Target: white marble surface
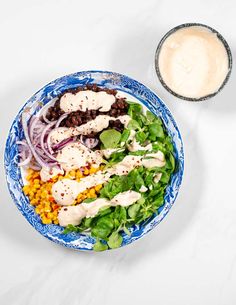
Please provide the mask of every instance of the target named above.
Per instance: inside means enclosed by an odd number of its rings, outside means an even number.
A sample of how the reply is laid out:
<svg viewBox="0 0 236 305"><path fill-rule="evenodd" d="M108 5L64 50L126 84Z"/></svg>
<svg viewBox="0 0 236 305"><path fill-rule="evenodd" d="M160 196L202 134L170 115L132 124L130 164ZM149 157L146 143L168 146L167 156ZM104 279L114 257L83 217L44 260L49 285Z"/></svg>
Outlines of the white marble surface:
<svg viewBox="0 0 236 305"><path fill-rule="evenodd" d="M228 84L220 95L210 101L194 104L178 100L165 91L157 80L153 65L155 48L162 35L172 27L185 22L202 22L218 29L228 41L235 56L236 42L235 0L161 1L156 0L140 1L123 1L36 0L2 1L0 13L0 50L1 156L3 152L4 143L11 121L24 101L46 83L62 75L85 69L104 69L124 73L144 83L161 96L172 111L181 129L185 146L186 163L184 183L176 203L168 217L149 235L126 248L99 254L77 253L56 245L43 238L28 224L15 207L7 191L2 166L1 171L2 180L0 195L0 305L39 305L43 304L76 305L136 304L193 305L236 305L236 203L235 170L236 131L235 68Z"/></svg>

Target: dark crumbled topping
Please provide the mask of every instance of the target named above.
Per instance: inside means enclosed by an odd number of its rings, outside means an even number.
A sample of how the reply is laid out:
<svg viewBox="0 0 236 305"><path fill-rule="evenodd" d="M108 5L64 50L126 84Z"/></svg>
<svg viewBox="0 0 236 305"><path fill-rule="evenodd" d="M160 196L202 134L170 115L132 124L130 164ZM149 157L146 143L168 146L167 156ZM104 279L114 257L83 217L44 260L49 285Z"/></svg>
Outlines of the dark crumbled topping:
<svg viewBox="0 0 236 305"><path fill-rule="evenodd" d="M79 110L74 112L69 113L67 117L61 122L60 126L71 127L79 126L88 122L95 119L99 115L108 115L114 117L118 117L118 116L127 114L128 109L128 105L125 98L117 98L116 95L118 91L111 89L101 88L94 84L95 85L87 85L83 87L78 87L73 89L69 89L65 91L59 96L57 101L55 102L54 106L50 107L49 108L46 115L46 118L51 121L57 120L65 112L60 109L60 98L66 93L70 93L75 94L80 91L89 90L96 92L103 91L107 93L116 96L116 101L112 105L110 111L106 112L102 112L98 110L87 110L84 112ZM118 130L121 128L117 126L113 126Z"/></svg>

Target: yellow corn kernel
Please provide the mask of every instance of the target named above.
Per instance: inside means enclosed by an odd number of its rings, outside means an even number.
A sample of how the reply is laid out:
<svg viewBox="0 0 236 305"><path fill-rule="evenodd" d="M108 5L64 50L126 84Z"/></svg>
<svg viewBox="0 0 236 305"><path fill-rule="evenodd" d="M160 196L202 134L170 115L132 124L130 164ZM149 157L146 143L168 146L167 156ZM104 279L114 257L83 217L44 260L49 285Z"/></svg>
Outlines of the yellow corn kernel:
<svg viewBox="0 0 236 305"><path fill-rule="evenodd" d="M54 217L57 217L58 213L57 209L56 211L53 211L52 214Z"/></svg>
<svg viewBox="0 0 236 305"><path fill-rule="evenodd" d="M75 177L76 173L76 171L75 170L71 170L69 173L70 176Z"/></svg>
<svg viewBox="0 0 236 305"><path fill-rule="evenodd" d="M27 185L23 187L23 191L25 195L28 195L29 193L29 186Z"/></svg>
<svg viewBox="0 0 236 305"><path fill-rule="evenodd" d="M40 214L40 210L42 210L38 207L36 207L35 210L36 213L39 214Z"/></svg>
<svg viewBox="0 0 236 305"><path fill-rule="evenodd" d="M36 205L38 203L37 199L32 199L30 203L33 205Z"/></svg>
<svg viewBox="0 0 236 305"><path fill-rule="evenodd" d="M79 179L83 177L83 175L80 170L77 170L76 174L76 178Z"/></svg>
<svg viewBox="0 0 236 305"><path fill-rule="evenodd" d="M82 193L80 193L77 197L77 199L80 199L82 197Z"/></svg>
<svg viewBox="0 0 236 305"><path fill-rule="evenodd" d="M84 175L89 175L89 170L86 168L84 171Z"/></svg>
<svg viewBox="0 0 236 305"><path fill-rule="evenodd" d="M95 195L95 189L93 188L92 187L89 191L89 193L91 196Z"/></svg>
<svg viewBox="0 0 236 305"><path fill-rule="evenodd" d="M53 219L53 213L49 212L48 214L47 212L47 218L52 219Z"/></svg>
<svg viewBox="0 0 236 305"><path fill-rule="evenodd" d="M29 192L29 196L34 196L34 191L31 189Z"/></svg>
<svg viewBox="0 0 236 305"><path fill-rule="evenodd" d="M102 184L98 184L100 185L95 186L95 190L98 192L102 187Z"/></svg>
<svg viewBox="0 0 236 305"><path fill-rule="evenodd" d="M91 175L92 174L93 174L97 172L97 169L93 167L91 167L89 171Z"/></svg>
<svg viewBox="0 0 236 305"><path fill-rule="evenodd" d="M47 217L42 217L42 220L43 224L51 224L52 223L51 219L45 218Z"/></svg>

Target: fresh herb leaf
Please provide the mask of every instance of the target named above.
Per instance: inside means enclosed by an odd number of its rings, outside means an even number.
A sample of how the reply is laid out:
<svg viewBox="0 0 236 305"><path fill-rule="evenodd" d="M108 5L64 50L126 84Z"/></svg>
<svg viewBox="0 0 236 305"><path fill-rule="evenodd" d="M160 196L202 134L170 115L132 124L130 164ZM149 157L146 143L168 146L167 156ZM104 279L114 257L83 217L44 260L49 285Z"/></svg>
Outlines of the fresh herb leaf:
<svg viewBox="0 0 236 305"><path fill-rule="evenodd" d="M157 123L153 123L149 125L149 131L151 138L155 140L155 138L163 138L164 136L164 132L162 126Z"/></svg>
<svg viewBox="0 0 236 305"><path fill-rule="evenodd" d="M148 136L149 135L143 132L144 131L141 131L137 132L135 136L136 140L142 144L144 143Z"/></svg>
<svg viewBox="0 0 236 305"><path fill-rule="evenodd" d="M124 129L122 135L121 136L120 143L124 143L123 142L125 143L128 139L130 135L130 130L128 129Z"/></svg>
<svg viewBox="0 0 236 305"><path fill-rule="evenodd" d="M148 111L146 111L146 117L148 122L153 122L156 118L156 117L152 112Z"/></svg>
<svg viewBox="0 0 236 305"><path fill-rule="evenodd" d="M115 211L113 215L115 216L112 216L120 222L125 222L127 218L127 213L125 207L121 206L116 206Z"/></svg>
<svg viewBox="0 0 236 305"><path fill-rule="evenodd" d="M117 232L113 232L110 236L107 243L108 243L108 246L112 249L113 249L117 248L121 246L123 240L122 236L118 233Z"/></svg>
<svg viewBox="0 0 236 305"><path fill-rule="evenodd" d="M126 102L129 104L128 115L130 115L133 119L134 114L135 116L138 115L140 113L142 113L142 106L140 104L131 102L129 101Z"/></svg>
<svg viewBox="0 0 236 305"><path fill-rule="evenodd" d="M134 220L136 217L140 209L140 204L138 203L136 203L132 205L128 208L128 214L130 218Z"/></svg>
<svg viewBox="0 0 236 305"><path fill-rule="evenodd" d="M101 189L100 193L101 197L103 197L111 199L116 195L121 192L128 190L127 180L127 176L116 176L112 178L111 178L108 183L106 183L104 187Z"/></svg>
<svg viewBox="0 0 236 305"><path fill-rule="evenodd" d="M163 172L161 177L160 181L167 184L168 183L170 179L170 175L166 172Z"/></svg>
<svg viewBox="0 0 236 305"><path fill-rule="evenodd" d="M103 243L99 240L97 240L93 247L93 250L97 252L104 251L108 249L108 245L104 243Z"/></svg>
<svg viewBox="0 0 236 305"><path fill-rule="evenodd" d="M87 198L82 202L85 203L89 203L94 201L98 198Z"/></svg>
<svg viewBox="0 0 236 305"><path fill-rule="evenodd" d="M107 216L102 216L102 217L98 219L96 225L92 228L91 232L92 236L97 237L104 239L108 237L111 233L114 226L113 222L111 218Z"/></svg>
<svg viewBox="0 0 236 305"><path fill-rule="evenodd" d="M116 148L117 146L120 141L121 137L121 133L117 131L114 129L108 129L110 130L105 130L101 133L99 137L105 148Z"/></svg>
<svg viewBox="0 0 236 305"><path fill-rule="evenodd" d="M141 128L138 122L137 121L132 119L131 121L130 119L130 121L127 127L128 127L128 129L136 130L140 130Z"/></svg>
<svg viewBox="0 0 236 305"><path fill-rule="evenodd" d="M80 231L77 226L75 226L71 224L67 225L67 226L62 233L65 234L66 234L73 232L77 232L75 233L79 232L80 232Z"/></svg>

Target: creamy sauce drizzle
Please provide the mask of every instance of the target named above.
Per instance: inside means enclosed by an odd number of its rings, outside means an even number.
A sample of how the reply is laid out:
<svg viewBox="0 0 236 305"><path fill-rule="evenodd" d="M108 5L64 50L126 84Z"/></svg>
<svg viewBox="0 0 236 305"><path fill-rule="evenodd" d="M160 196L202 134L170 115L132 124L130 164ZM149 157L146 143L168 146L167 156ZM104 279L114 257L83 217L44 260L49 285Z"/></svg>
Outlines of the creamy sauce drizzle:
<svg viewBox="0 0 236 305"><path fill-rule="evenodd" d="M99 171L94 174L81 179L78 183L76 180L64 179L60 180L53 184L52 189L52 195L56 201L60 205L71 205L80 193L91 187L107 182L112 175L120 175L118 176L126 175L135 168L142 165L148 168L153 167L161 167L165 165L165 161L163 158L164 156L162 152L159 152L155 154L150 154L146 155L151 159L145 159L145 156L134 156L130 155L126 156L123 160L112 167L105 171ZM157 158L163 159L161 160Z"/></svg>
<svg viewBox="0 0 236 305"><path fill-rule="evenodd" d="M56 176L60 174L62 175L64 174L64 170L61 169L57 167L51 167L53 168L46 167L42 167L42 169L40 171L40 176L42 181L45 182Z"/></svg>
<svg viewBox="0 0 236 305"><path fill-rule="evenodd" d="M122 124L126 127L131 119L130 115L126 115L120 116L116 118L106 115L98 115L95 119L88 122L78 127L60 127L53 130L50 134L50 140L52 144L56 144L61 142L61 141L74 136L83 135L87 135L93 133L97 133L103 130L104 129L108 128L109 124L109 121L120 120Z"/></svg>
<svg viewBox="0 0 236 305"><path fill-rule="evenodd" d="M84 112L87 110L98 110L98 109L103 112L106 112L110 110L112 105L116 100L114 96L103 91L97 92L96 92L89 90L83 90L85 91L80 91L75 94L71 93L66 93L61 97L60 102L60 107L63 111L67 113L79 110Z"/></svg>
<svg viewBox="0 0 236 305"><path fill-rule="evenodd" d="M84 145L80 143L70 143L60 150L57 156L57 160L65 171L69 171L73 169L78 169L81 167L87 166L89 164L93 166L97 167L102 163L103 159L101 155L100 151L93 151L89 149Z"/></svg>
<svg viewBox="0 0 236 305"><path fill-rule="evenodd" d="M99 198L92 202L88 203L82 203L76 206L70 206L65 208L61 208L58 215L59 224L62 226L66 226L70 224L75 225L79 225L82 219L85 217L87 218L96 216L100 209L104 207L115 206L127 206L131 205L137 201L141 198L141 194L137 192L131 190L121 193L120 193L110 200L103 198Z"/></svg>

